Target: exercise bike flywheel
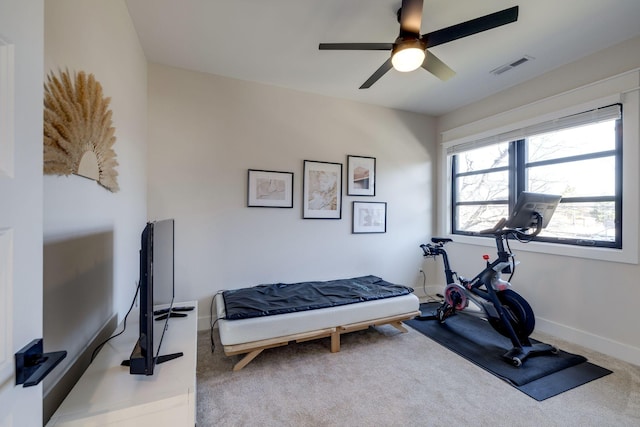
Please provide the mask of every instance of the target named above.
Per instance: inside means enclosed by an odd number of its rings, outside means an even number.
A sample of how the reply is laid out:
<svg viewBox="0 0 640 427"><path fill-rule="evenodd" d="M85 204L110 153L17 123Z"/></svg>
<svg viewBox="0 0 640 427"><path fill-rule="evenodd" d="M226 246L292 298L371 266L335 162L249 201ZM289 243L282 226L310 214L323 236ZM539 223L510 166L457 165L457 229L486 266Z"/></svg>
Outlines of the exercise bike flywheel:
<svg viewBox="0 0 640 427"><path fill-rule="evenodd" d="M497 294L506 316L514 331L520 340L526 341L535 328L535 317L533 311L527 301L521 296L513 290L504 290ZM508 331L500 319L490 318L489 321L495 330L505 337L509 337Z"/></svg>
<svg viewBox="0 0 640 427"><path fill-rule="evenodd" d="M468 300L465 289L460 285L456 283L452 283L447 285L444 292L444 296L446 303L457 311L463 310L464 308L468 307Z"/></svg>

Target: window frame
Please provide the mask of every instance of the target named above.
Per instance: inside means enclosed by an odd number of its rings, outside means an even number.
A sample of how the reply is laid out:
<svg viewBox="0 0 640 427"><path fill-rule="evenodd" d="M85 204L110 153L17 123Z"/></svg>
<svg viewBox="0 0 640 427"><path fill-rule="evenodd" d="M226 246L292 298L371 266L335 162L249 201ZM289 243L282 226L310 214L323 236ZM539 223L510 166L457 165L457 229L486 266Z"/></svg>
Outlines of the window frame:
<svg viewBox="0 0 640 427"><path fill-rule="evenodd" d="M436 190L436 203L434 211L434 236L451 238L457 245L471 245L485 248L490 251L496 246L491 240L477 237L451 234L450 213L451 206L450 187L451 183L449 150L477 139L489 137L602 106L622 102L624 127L623 132L623 194L624 202L622 216L624 228L623 249L599 248L584 246L574 246L534 241L525 244L516 241L511 243L512 250L544 257L553 257L585 259L601 262L612 262L638 265L640 256L640 223L637 219L640 208L640 199L637 194L637 184L640 180L640 143L640 92L637 88L640 70L633 70L605 78L564 92L522 103L512 102L508 108L499 109L488 115L482 114L481 104L469 114L457 114L443 117L439 122L441 140L438 151Z"/></svg>
<svg viewBox="0 0 640 427"><path fill-rule="evenodd" d="M507 166L500 166L492 168L486 168L468 172L458 172L458 155L474 148L458 150L450 155L449 164L451 180L450 191L451 208L449 212L450 216L450 232L454 235L489 237L476 232L457 229L456 225L459 212L458 207L462 206L507 205L509 214L515 205L518 195L527 190L527 172L532 168L553 165L570 163L601 158L612 157L616 165L614 173L615 186L613 195L599 196L563 197L560 203L577 203L614 202L614 221L615 237L613 241L603 240L582 239L577 237L562 238L540 235L536 240L553 244L561 244L605 248L622 249L622 240L623 158L623 104L618 102L578 114L586 114L592 111L602 111L613 107L619 109L619 117L615 119L615 140L613 149L592 152L538 161L528 162L526 157L527 143L527 137L511 138L505 140L497 139L491 143L486 143L481 146L491 146L495 144L508 143L508 159ZM458 180L466 176L473 176L504 172L508 172L508 199L497 199L486 201L458 201ZM601 120L595 119L579 124L586 125L596 123ZM544 132L534 132L527 136L533 136Z"/></svg>

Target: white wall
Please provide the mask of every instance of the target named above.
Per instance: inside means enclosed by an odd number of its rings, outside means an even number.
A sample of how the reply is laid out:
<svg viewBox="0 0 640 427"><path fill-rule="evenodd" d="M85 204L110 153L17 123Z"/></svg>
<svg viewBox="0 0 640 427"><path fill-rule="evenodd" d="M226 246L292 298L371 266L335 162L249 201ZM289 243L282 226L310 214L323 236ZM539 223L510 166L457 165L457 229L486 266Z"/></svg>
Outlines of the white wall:
<svg viewBox="0 0 640 427"><path fill-rule="evenodd" d="M433 137L435 133L434 120L426 116L350 102L152 64L149 68L149 163L148 214L150 219L176 218L176 293L179 300L200 300L200 328L208 328L210 300L217 291L266 283L333 279L372 274L396 283L414 286L418 280L421 257L418 246L431 232L435 148ZM303 159L343 163L346 176L346 155L372 156L377 159L376 197L350 197L343 188L342 220L302 219L302 179ZM294 172L294 205L292 209L246 208L248 168ZM351 234L352 200L388 202L387 234Z"/></svg>
<svg viewBox="0 0 640 427"><path fill-rule="evenodd" d="M41 77L43 66L43 34L42 23L44 11L43 0L0 0L0 37L3 50L13 49L13 55L8 55L1 61L0 84L12 82L13 96L8 95L7 86L3 86L0 90L4 102L0 102L0 327L0 425L39 425L42 415L41 386L24 388L14 383L14 353L35 339L42 337L42 136L42 92Z"/></svg>
<svg viewBox="0 0 640 427"><path fill-rule="evenodd" d="M601 100L617 102L622 101L625 105L624 126L624 220L623 255L590 248L581 251L557 246L537 247L537 253L527 250L536 248L535 243L517 248L517 259L521 262L513 284L528 299L536 313L538 329L631 362L640 365L640 335L637 330L640 319L637 303L640 298L640 270L637 253L639 239L638 186L640 114L638 110L638 87L640 83L640 38L636 38L550 72L540 77L438 118L438 127L446 139L462 138L511 125L579 105L596 104ZM455 243L450 245L454 268L462 275L471 276L482 267L481 255L486 252L491 253L489 248L477 246L479 239L454 237ZM439 232L443 233L446 228L447 201L446 192L447 175L441 151L439 166L439 179L438 204L446 208L439 211ZM435 263L427 261L424 268L435 272ZM617 258L626 262L603 261Z"/></svg>
<svg viewBox="0 0 640 427"><path fill-rule="evenodd" d="M111 193L93 181L74 175L64 177L48 175L44 177L44 283L45 343L70 352L57 373L61 374L71 365L115 312L121 320L133 299L139 274L138 265L141 232L146 221L147 81L146 61L123 0L45 0L45 38L44 79L49 72L69 69L71 73L81 71L92 73L102 86L104 95L111 98L110 107L117 140L114 147L119 165L117 169L120 192ZM47 385L55 384L57 378L52 378Z"/></svg>

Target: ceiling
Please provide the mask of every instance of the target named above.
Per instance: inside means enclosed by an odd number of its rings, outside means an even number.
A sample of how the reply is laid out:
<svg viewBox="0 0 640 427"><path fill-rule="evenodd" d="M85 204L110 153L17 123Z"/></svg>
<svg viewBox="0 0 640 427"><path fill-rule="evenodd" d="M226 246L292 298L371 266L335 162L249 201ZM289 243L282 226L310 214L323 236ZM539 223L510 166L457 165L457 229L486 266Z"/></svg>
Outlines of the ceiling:
<svg viewBox="0 0 640 427"><path fill-rule="evenodd" d="M438 116L527 80L602 49L640 35L640 0L424 0L421 33L426 33L518 5L519 17L517 22L434 47L430 50L457 73L452 79L443 82L421 68L407 74L392 69L368 89L357 89L391 54L385 51L319 51L318 43L369 42L392 43L398 35L399 27L396 16L401 0L125 0L147 59L151 62L238 79L393 108ZM493 75L491 71L526 56L534 59L499 75Z"/></svg>

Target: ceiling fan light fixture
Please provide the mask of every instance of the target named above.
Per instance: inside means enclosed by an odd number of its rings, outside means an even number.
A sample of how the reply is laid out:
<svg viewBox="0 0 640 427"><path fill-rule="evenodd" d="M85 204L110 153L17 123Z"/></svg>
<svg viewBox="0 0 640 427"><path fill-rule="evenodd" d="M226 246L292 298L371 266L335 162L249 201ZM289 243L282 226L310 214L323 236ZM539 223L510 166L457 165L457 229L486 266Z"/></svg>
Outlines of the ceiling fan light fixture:
<svg viewBox="0 0 640 427"><path fill-rule="evenodd" d="M409 40L396 44L393 50L391 59L393 67L398 71L405 72L413 71L421 66L425 58L425 46L418 40Z"/></svg>
<svg viewBox="0 0 640 427"><path fill-rule="evenodd" d="M400 8L397 12L397 18L400 25L400 33L394 43L319 43L319 50L346 50L391 51L391 55L358 89L368 89L392 68L404 72L411 71L421 67L442 81L446 81L455 75L454 71L429 51L428 60L426 49L431 48L511 23L518 21L519 6L515 6L444 28L421 35L420 32L423 8L423 0L402 0Z"/></svg>

